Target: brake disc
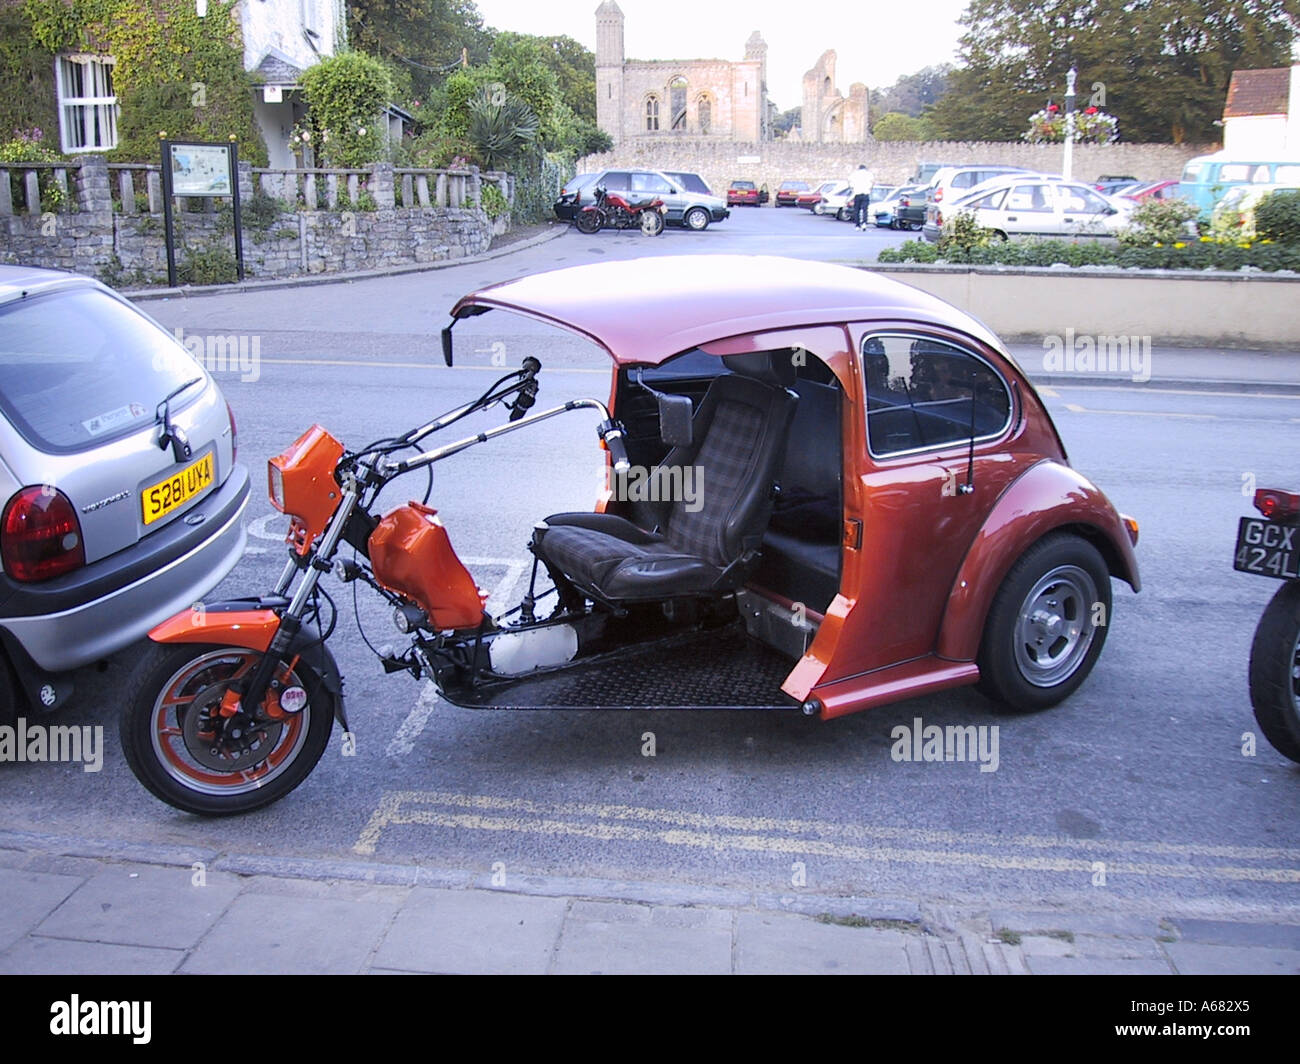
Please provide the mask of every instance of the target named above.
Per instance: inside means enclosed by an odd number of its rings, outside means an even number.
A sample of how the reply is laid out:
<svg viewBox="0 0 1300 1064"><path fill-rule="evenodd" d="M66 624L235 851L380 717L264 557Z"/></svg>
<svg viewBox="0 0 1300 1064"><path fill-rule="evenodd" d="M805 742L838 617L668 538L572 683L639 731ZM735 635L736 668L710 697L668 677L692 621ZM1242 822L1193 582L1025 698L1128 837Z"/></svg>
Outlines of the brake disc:
<svg viewBox="0 0 1300 1064"><path fill-rule="evenodd" d="M223 718L218 712L225 689L219 686L202 693L191 703L183 715L182 736L187 749L196 762L206 768L225 773L237 772L260 764L275 746L283 728L282 722L249 722L241 717Z"/></svg>

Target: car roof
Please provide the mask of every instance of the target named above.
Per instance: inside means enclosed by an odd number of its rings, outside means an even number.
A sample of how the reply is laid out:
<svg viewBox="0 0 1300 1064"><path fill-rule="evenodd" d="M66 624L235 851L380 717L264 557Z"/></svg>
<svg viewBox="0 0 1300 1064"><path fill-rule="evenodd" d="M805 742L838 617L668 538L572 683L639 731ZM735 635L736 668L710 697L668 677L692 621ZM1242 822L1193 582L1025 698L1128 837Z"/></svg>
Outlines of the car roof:
<svg viewBox="0 0 1300 1064"><path fill-rule="evenodd" d="M98 282L92 278L63 271L20 265L0 265L0 305L31 293L50 290L54 288L83 285L97 286Z"/></svg>
<svg viewBox="0 0 1300 1064"><path fill-rule="evenodd" d="M879 274L849 266L780 257L701 254L651 257L589 264L544 272L493 285L464 296L452 310L456 318L495 308L511 310L582 334L607 350L616 363L658 363L685 350L740 334L809 325L880 319L940 324L964 332L1006 355L996 336L976 319L929 294ZM627 300L627 292L637 292L635 300Z"/></svg>

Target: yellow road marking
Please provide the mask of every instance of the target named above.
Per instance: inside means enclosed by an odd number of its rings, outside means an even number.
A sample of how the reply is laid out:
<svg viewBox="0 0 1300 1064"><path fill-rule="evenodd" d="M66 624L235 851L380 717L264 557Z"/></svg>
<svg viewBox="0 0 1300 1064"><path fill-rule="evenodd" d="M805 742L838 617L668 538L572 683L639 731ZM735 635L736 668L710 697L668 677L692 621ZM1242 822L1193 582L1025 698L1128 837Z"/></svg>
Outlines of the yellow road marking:
<svg viewBox="0 0 1300 1064"><path fill-rule="evenodd" d="M1218 420L1220 416L1212 414L1180 412L1155 412L1131 410L1114 410L1087 408L1077 404L1065 403L1065 408L1070 412L1079 413L1147 417L1207 420Z"/></svg>
<svg viewBox="0 0 1300 1064"><path fill-rule="evenodd" d="M824 821L706 814L612 804L538 802L526 799L438 792L389 792L381 800L353 848L359 855L373 855L386 827L412 824L553 837L582 837L610 841L654 842L688 848L823 856L846 860L1064 872L1091 872L1093 860L1114 853L1122 859L1107 861L1108 873L1183 878L1211 878L1266 882L1300 882L1300 869L1179 864L1123 859L1124 855L1144 852L1179 857L1224 857L1242 860L1300 860L1300 850L1117 840L1084 840L1038 836L1011 836L844 824ZM1011 846L1084 852L1082 856L999 853L981 847L1004 849ZM438 810L434 804L467 811Z"/></svg>

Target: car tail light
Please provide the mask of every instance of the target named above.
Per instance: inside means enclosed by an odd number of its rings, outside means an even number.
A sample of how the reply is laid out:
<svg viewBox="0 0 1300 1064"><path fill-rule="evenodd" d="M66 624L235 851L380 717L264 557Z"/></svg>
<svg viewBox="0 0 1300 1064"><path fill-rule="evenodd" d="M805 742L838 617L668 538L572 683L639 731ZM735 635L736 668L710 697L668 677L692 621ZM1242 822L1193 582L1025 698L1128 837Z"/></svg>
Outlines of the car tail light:
<svg viewBox="0 0 1300 1064"><path fill-rule="evenodd" d="M85 566L84 543L76 511L63 493L48 486L32 486L21 489L7 503L0 526L0 551L5 571L12 579L23 582L44 581Z"/></svg>
<svg viewBox="0 0 1300 1064"><path fill-rule="evenodd" d="M907 197L901 197L898 204L902 207L910 207L910 199Z"/></svg>
<svg viewBox="0 0 1300 1064"><path fill-rule="evenodd" d="M934 190L933 197L933 202L938 202L942 201L944 194L942 185Z"/></svg>
<svg viewBox="0 0 1300 1064"><path fill-rule="evenodd" d="M1300 495L1272 489L1258 489L1254 497L1254 505L1263 516L1271 520L1289 520L1300 516Z"/></svg>
<svg viewBox="0 0 1300 1064"><path fill-rule="evenodd" d="M233 464L237 459L238 436L236 420L229 402L227 400L226 405L230 424L232 453L231 458Z"/></svg>

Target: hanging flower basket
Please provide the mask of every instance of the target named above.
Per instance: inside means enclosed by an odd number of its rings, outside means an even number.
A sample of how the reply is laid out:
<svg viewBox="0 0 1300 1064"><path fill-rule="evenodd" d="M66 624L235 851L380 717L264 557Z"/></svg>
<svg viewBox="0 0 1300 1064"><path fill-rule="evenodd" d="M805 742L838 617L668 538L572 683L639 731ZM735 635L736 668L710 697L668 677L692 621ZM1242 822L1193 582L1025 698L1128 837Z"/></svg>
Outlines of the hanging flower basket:
<svg viewBox="0 0 1300 1064"><path fill-rule="evenodd" d="M1118 139L1117 118L1091 106L1074 113L1074 143L1102 144L1115 143ZM1031 143L1065 143L1066 115L1057 105L1052 104L1030 116L1028 129L1021 138Z"/></svg>

